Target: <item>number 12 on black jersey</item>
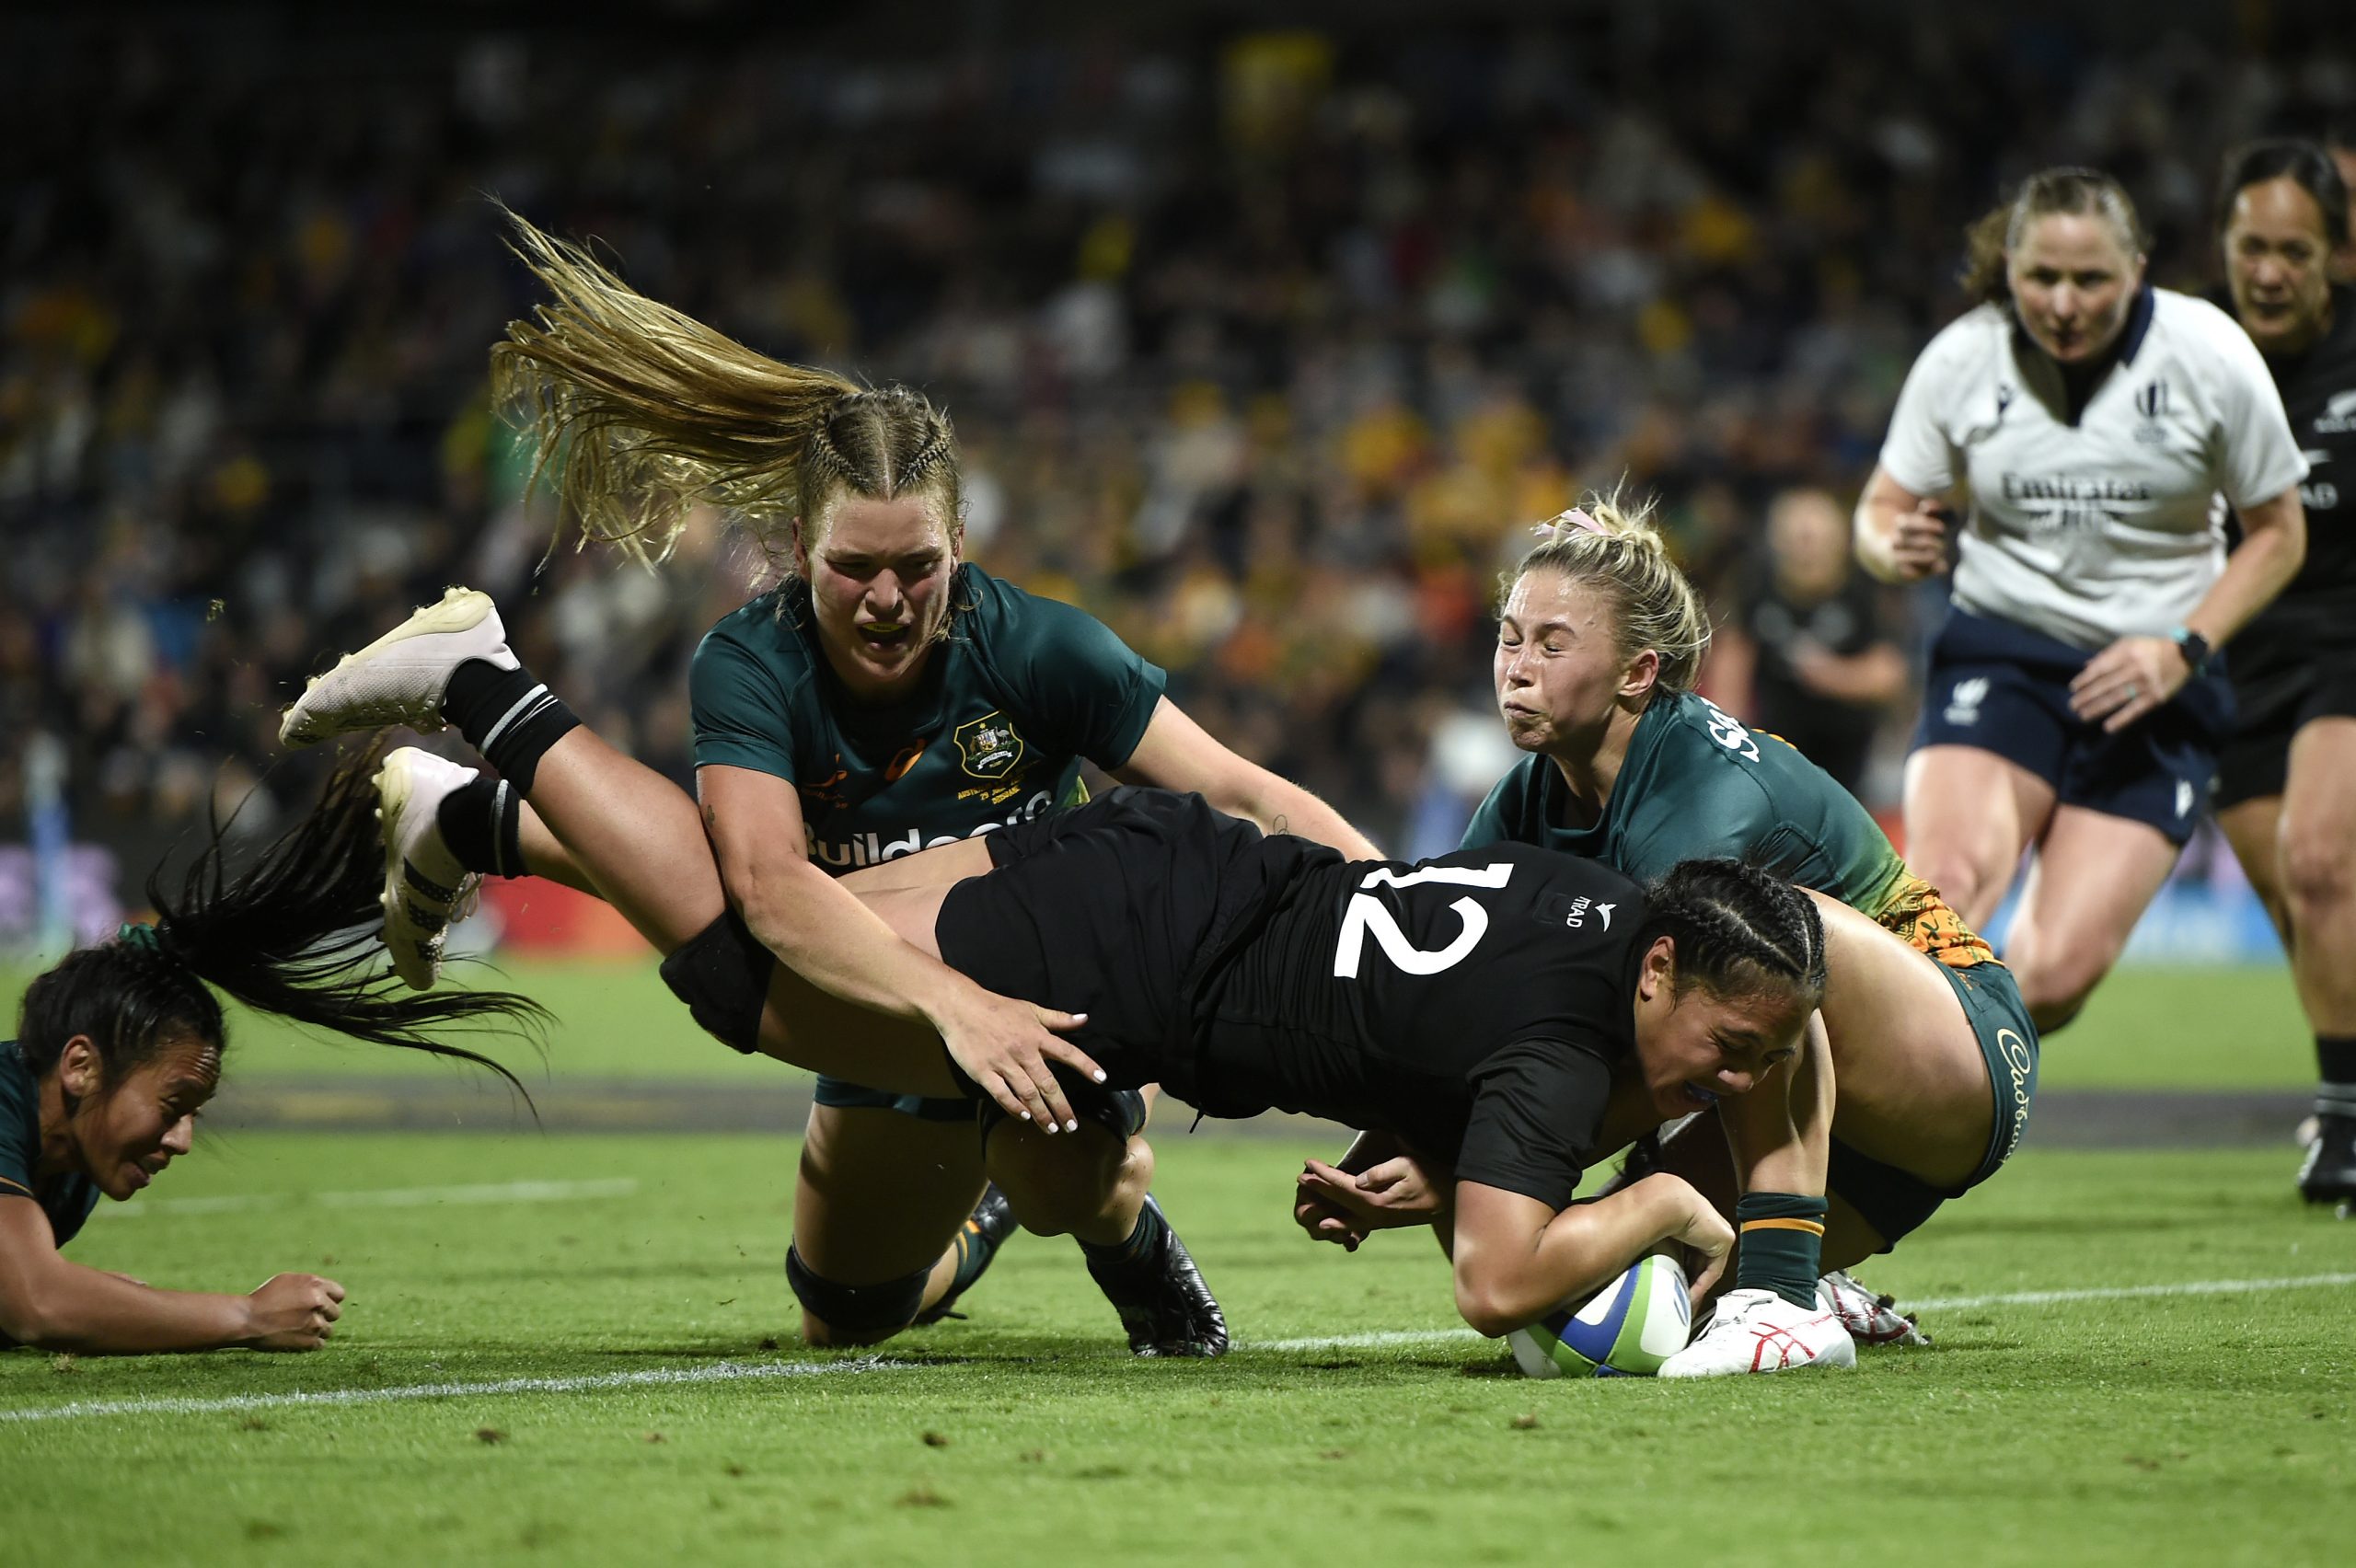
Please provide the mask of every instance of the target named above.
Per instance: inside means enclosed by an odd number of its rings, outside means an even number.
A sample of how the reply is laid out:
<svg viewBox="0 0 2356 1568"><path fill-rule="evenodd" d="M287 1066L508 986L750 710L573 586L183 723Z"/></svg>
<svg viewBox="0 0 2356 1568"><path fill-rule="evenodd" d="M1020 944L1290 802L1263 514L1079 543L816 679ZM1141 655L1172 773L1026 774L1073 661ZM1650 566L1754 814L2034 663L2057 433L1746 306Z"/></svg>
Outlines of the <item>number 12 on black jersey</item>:
<svg viewBox="0 0 2356 1568"><path fill-rule="evenodd" d="M1463 960L1478 943L1489 927L1489 913L1471 896L1459 896L1449 905L1464 923L1460 933L1437 951L1417 949L1380 900L1364 891L1353 894L1343 917L1332 972L1336 978L1358 978L1365 939L1369 933L1392 966L1408 974L1429 975L1442 973ZM1369 872L1359 883L1361 890L1388 885L1396 888L1430 884L1500 889L1507 885L1513 868L1511 862L1494 862L1479 869L1431 866L1402 874L1383 866Z"/></svg>

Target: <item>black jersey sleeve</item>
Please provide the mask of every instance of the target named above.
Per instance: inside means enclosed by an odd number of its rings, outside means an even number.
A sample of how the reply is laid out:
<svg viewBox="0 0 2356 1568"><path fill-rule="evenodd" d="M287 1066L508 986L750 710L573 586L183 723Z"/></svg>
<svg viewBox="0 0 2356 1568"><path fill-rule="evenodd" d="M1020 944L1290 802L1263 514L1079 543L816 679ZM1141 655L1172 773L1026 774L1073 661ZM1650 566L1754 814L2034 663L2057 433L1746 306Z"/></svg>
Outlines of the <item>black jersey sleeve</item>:
<svg viewBox="0 0 2356 1568"><path fill-rule="evenodd" d="M1472 1075L1474 1097L1456 1169L1456 1178L1521 1193L1559 1210L1569 1205L1595 1149L1611 1089L1611 1069L1603 1058L1589 1049L1559 1040L1530 1040L1504 1048L1486 1059Z"/></svg>

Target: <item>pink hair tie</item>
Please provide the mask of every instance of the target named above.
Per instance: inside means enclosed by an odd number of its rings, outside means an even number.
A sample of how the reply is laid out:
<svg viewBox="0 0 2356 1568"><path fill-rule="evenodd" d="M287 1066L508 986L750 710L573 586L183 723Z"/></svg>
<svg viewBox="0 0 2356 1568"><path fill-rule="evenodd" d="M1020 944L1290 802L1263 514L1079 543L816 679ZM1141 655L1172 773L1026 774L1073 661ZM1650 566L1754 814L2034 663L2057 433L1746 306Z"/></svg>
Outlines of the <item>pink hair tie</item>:
<svg viewBox="0 0 2356 1568"><path fill-rule="evenodd" d="M1536 526L1535 531L1550 538L1561 538L1573 529L1609 537L1609 531L1582 509L1576 506Z"/></svg>

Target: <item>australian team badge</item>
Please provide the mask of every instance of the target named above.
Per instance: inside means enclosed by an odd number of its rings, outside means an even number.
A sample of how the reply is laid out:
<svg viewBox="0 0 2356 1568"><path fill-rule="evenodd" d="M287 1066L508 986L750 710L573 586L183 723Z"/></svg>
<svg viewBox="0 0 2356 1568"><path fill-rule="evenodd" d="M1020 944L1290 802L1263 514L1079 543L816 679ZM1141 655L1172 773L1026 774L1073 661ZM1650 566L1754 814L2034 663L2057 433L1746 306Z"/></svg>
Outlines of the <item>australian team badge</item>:
<svg viewBox="0 0 2356 1568"><path fill-rule="evenodd" d="M955 727L952 736L958 747L964 770L970 776L986 779L1003 778L1022 762L1026 750L1023 739L1002 713L996 710Z"/></svg>

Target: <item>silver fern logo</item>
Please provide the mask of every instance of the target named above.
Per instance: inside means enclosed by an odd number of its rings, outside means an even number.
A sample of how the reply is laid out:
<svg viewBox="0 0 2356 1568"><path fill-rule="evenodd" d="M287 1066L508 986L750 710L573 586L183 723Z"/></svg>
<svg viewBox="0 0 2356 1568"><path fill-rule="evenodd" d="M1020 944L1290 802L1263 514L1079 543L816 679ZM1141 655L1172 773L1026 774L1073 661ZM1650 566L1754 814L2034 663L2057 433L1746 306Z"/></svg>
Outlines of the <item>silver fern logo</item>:
<svg viewBox="0 0 2356 1568"><path fill-rule="evenodd" d="M1991 681L1986 677L1972 677L1958 681L1951 689L1945 713L1946 722L1959 726L1976 725L1980 718L1980 710L1988 694Z"/></svg>

